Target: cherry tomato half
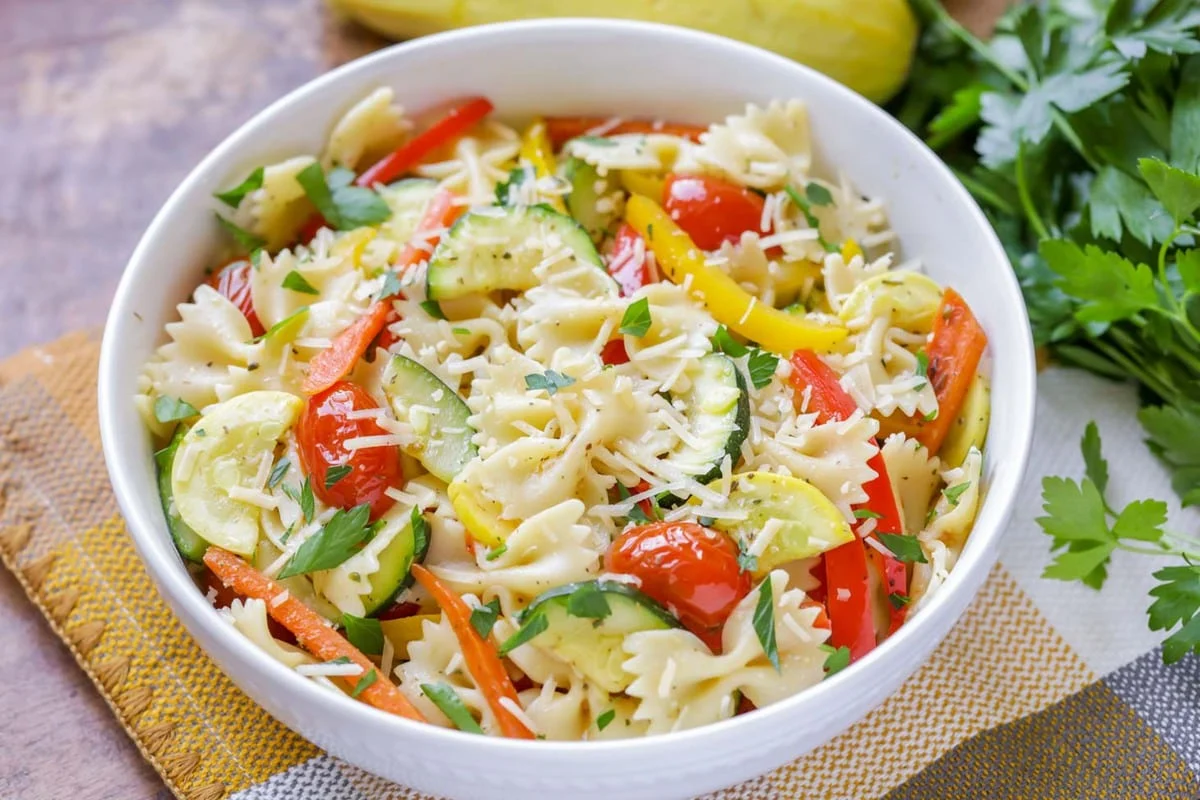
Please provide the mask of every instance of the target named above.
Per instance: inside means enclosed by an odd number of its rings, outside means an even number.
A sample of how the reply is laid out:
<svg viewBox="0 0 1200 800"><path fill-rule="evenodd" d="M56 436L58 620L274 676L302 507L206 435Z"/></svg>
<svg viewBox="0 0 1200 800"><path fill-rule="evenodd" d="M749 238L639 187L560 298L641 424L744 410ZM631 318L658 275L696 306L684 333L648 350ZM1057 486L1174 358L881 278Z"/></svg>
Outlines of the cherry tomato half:
<svg viewBox="0 0 1200 800"><path fill-rule="evenodd" d="M256 337L261 335L266 331L255 311L252 299L250 282L252 266L249 260L238 259L228 263L209 277L207 283L234 304L241 311L248 321L252 335Z"/></svg>
<svg viewBox="0 0 1200 800"><path fill-rule="evenodd" d="M610 274L619 285L621 296L629 296L652 281L646 246L640 235L629 223L622 223L615 234L612 252L607 259L607 268Z"/></svg>
<svg viewBox="0 0 1200 800"><path fill-rule="evenodd" d="M671 217L691 238L698 247L704 250L717 250L724 241L737 241L744 231L759 231L764 207L763 198L749 190L721 180L709 177L669 175L664 186L663 208Z"/></svg>
<svg viewBox="0 0 1200 800"><path fill-rule="evenodd" d="M309 476L314 494L328 505L347 509L363 503L370 504L372 520L377 519L393 505L394 500L385 494L387 487L400 487L403 482L403 473L398 449L392 446L374 447L350 450L344 445L347 440L364 436L387 435L386 431L372 418L350 418L351 412L379 408L378 404L361 386L345 381L341 381L309 399L295 429L303 470ZM350 472L326 485L330 468L350 466Z"/></svg>
<svg viewBox="0 0 1200 800"><path fill-rule="evenodd" d="M738 547L727 536L694 523L684 522L658 522L629 529L615 539L606 557L606 568L611 572L633 575L640 579L642 592L675 612L682 624L716 650L720 650L720 629L736 605L751 589L751 575L738 567Z"/></svg>

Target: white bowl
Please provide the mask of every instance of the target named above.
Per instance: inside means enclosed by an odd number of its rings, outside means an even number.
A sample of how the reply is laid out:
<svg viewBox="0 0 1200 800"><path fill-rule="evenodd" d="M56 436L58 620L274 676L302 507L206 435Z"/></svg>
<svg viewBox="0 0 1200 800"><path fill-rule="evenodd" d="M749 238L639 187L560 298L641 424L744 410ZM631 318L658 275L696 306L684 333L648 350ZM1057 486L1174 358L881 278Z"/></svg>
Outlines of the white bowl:
<svg viewBox="0 0 1200 800"><path fill-rule="evenodd" d="M108 469L133 539L160 591L199 643L238 685L280 721L328 752L384 777L424 791L459 798L542 796L653 798L681 797L719 789L769 770L830 740L885 699L922 663L963 612L989 573L1026 463L1034 415L1034 354L1018 284L991 229L975 203L942 163L902 126L861 97L805 67L751 46L674 27L607 20L547 20L480 27L420 39L353 62L296 90L246 123L193 170L156 216L128 264L106 324L99 376L99 416ZM415 110L464 93L491 97L501 116L519 120L540 113L638 116L707 124L752 102L799 97L808 103L819 162L845 173L863 193L883 198L906 254L921 257L932 277L961 291L991 337L993 400L985 464L986 495L972 535L945 586L913 621L853 667L784 702L715 725L646 739L591 743L525 742L483 737L410 722L329 692L270 659L223 621L194 586L169 539L156 489L150 439L132 404L138 374L219 245L211 193L235 183L249 168L289 155L318 152L339 112L379 85L391 85L401 103Z"/></svg>

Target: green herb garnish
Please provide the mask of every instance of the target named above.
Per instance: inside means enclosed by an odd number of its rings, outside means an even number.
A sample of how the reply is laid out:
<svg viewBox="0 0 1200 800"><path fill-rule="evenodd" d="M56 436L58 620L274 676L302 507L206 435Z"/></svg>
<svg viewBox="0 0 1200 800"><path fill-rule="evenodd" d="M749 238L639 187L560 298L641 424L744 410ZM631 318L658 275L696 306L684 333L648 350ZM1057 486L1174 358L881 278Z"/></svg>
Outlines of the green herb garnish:
<svg viewBox="0 0 1200 800"><path fill-rule="evenodd" d="M560 389L575 384L575 379L553 370L548 370L544 373L526 374L525 379L526 388L530 390L546 390L549 395L553 395Z"/></svg>
<svg viewBox="0 0 1200 800"><path fill-rule="evenodd" d="M443 681L435 684L421 683L421 690L458 729L469 733L484 734L482 729L453 687Z"/></svg>
<svg viewBox="0 0 1200 800"><path fill-rule="evenodd" d="M352 645L364 653L370 655L377 655L382 653L384 645L382 628L379 619L360 617L343 612L342 621L346 637Z"/></svg>
<svg viewBox="0 0 1200 800"><path fill-rule="evenodd" d="M370 529L368 522L370 507L365 502L348 511L339 509L325 526L306 540L278 574L280 579L327 569L331 569L343 563L357 552L362 544L369 539Z"/></svg>
<svg viewBox="0 0 1200 800"><path fill-rule="evenodd" d="M643 337L651 326L652 322L648 299L643 297L628 306L623 316L619 329L620 333L637 337Z"/></svg>
<svg viewBox="0 0 1200 800"><path fill-rule="evenodd" d="M235 187L224 192L214 193L214 197L230 207L237 208L246 195L262 187L265 170L260 166L250 173L251 174Z"/></svg>
<svg viewBox="0 0 1200 800"><path fill-rule="evenodd" d="M908 563L928 563L917 536L910 535L883 533L877 533L879 541L901 561Z"/></svg>
<svg viewBox="0 0 1200 800"><path fill-rule="evenodd" d="M329 224L337 230L350 230L358 227L380 224L392 215L386 202L373 190L352 185L345 170L332 170L328 181L319 163L313 163L297 174L296 180L301 185L309 199Z"/></svg>
<svg viewBox="0 0 1200 800"><path fill-rule="evenodd" d="M176 397L163 395L156 398L154 405L154 412L156 420L161 423L167 423L186 419L198 415L199 411L188 402Z"/></svg>

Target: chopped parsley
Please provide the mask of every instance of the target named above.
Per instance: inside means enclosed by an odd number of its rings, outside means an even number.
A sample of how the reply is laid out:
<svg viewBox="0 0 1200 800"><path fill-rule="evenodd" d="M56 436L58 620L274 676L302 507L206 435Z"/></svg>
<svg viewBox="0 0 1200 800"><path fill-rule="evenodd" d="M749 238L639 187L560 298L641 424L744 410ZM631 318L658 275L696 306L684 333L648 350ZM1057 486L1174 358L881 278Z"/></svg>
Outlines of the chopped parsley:
<svg viewBox="0 0 1200 800"><path fill-rule="evenodd" d="M821 644L820 649L828 655L824 663L825 677L827 678L839 672L849 665L851 656L849 648L845 645L836 648L827 644Z"/></svg>
<svg viewBox="0 0 1200 800"><path fill-rule="evenodd" d="M370 508L365 502L348 511L340 508L325 526L303 543L277 576L281 579L336 567L343 563L356 553L364 542L369 540L371 528L368 524Z"/></svg>
<svg viewBox="0 0 1200 800"><path fill-rule="evenodd" d="M386 270L384 274L384 281L380 289L375 296L376 301L383 300L398 295L402 288L402 282L397 272L393 270Z"/></svg>
<svg viewBox="0 0 1200 800"><path fill-rule="evenodd" d="M520 646L528 642L547 630L548 621L543 613L536 613L524 621L520 628L499 647L499 655L503 656Z"/></svg>
<svg viewBox="0 0 1200 800"><path fill-rule="evenodd" d="M957 506L960 501L961 497L969 488L971 484L969 480L960 484L948 487L943 492L943 494L951 506Z"/></svg>
<svg viewBox="0 0 1200 800"><path fill-rule="evenodd" d="M473 629L478 633L481 638L487 639L491 632L500 614L500 604L498 598L494 598L488 604L477 607L472 610L470 617L470 623Z"/></svg>
<svg viewBox="0 0 1200 800"><path fill-rule="evenodd" d="M759 596L752 619L753 626L759 642L765 654L777 672L781 671L776 638L773 590L770 575L760 583Z"/></svg>
<svg viewBox="0 0 1200 800"><path fill-rule="evenodd" d="M909 596L899 592L893 592L888 595L888 600L892 607L897 610L905 607L911 603L911 599Z"/></svg>
<svg viewBox="0 0 1200 800"><path fill-rule="evenodd" d="M433 684L421 683L421 690L458 729L470 733L483 734L483 731L453 687L443 681Z"/></svg>
<svg viewBox="0 0 1200 800"><path fill-rule="evenodd" d="M434 300L426 300L419 303L420 307L431 317L435 319L442 320L447 319L439 303Z"/></svg>
<svg viewBox="0 0 1200 800"><path fill-rule="evenodd" d="M615 708L610 708L598 716L595 721L596 726L598 730L602 731L615 719Z"/></svg>
<svg viewBox="0 0 1200 800"><path fill-rule="evenodd" d="M715 351L719 351L736 358L744 356L750 352L750 348L740 343L734 339L725 325L720 325L712 338L712 343Z"/></svg>
<svg viewBox="0 0 1200 800"><path fill-rule="evenodd" d="M427 550L430 539L430 528L428 523L419 509L414 507L410 515L410 525L412 529L414 538L414 553L423 553Z"/></svg>
<svg viewBox="0 0 1200 800"><path fill-rule="evenodd" d="M761 389L768 385L773 378L780 359L778 355L756 348L751 353L748 360L748 370L751 382L756 389Z"/></svg>
<svg viewBox="0 0 1200 800"><path fill-rule="evenodd" d="M792 185L787 185L784 190L792 201L802 213L810 228L818 232L818 242L826 252L838 252L839 248L826 240L820 232L820 221L812 211L812 205L823 205L818 203L814 204L808 197L802 195Z"/></svg>
<svg viewBox="0 0 1200 800"><path fill-rule="evenodd" d="M331 467L327 470L324 481L325 489L330 489L340 481L349 475L353 470L353 465L345 464Z"/></svg>
<svg viewBox="0 0 1200 800"><path fill-rule="evenodd" d="M320 293L305 277L295 270L290 270L282 281L282 287L296 292L313 295L317 295Z"/></svg>
<svg viewBox="0 0 1200 800"><path fill-rule="evenodd" d="M239 184L233 188L224 192L214 193L214 197L232 208L237 208L246 195L262 187L265 171L261 165Z"/></svg>
<svg viewBox="0 0 1200 800"><path fill-rule="evenodd" d="M927 353L922 349L917 352L916 357L915 375L924 378L928 376L928 371L929 361Z"/></svg>
<svg viewBox="0 0 1200 800"><path fill-rule="evenodd" d="M332 170L327 178L319 163L313 163L296 175L296 179L309 199L329 224L337 230L350 230L358 227L378 224L391 217L391 210L381 197L371 189L352 185L353 174L343 169Z"/></svg>
<svg viewBox="0 0 1200 800"><path fill-rule="evenodd" d="M652 322L648 299L643 297L628 306L623 316L619 330L623 334L639 337L644 336L651 326Z"/></svg>
<svg viewBox="0 0 1200 800"><path fill-rule="evenodd" d="M568 596L566 609L568 614L575 617L602 620L611 615L611 609L604 594L594 582L587 582L582 584Z"/></svg>
<svg viewBox="0 0 1200 800"><path fill-rule="evenodd" d="M278 461L274 466L269 476L267 483L268 488L275 488L282 480L291 466L290 459L285 456Z"/></svg>
<svg viewBox="0 0 1200 800"><path fill-rule="evenodd" d="M384 644L381 624L378 619L360 617L343 612L342 621L346 637L352 645L364 653L370 655L378 655L382 653Z"/></svg>
<svg viewBox="0 0 1200 800"><path fill-rule="evenodd" d="M575 379L553 370L548 370L544 373L537 373L527 374L524 379L528 390L546 390L549 395L553 395L560 389L575 384Z"/></svg>
<svg viewBox="0 0 1200 800"><path fill-rule="evenodd" d="M928 563L920 544L916 536L910 535L883 533L877 533L879 541L901 561L908 563Z"/></svg>
<svg viewBox="0 0 1200 800"><path fill-rule="evenodd" d="M215 214L216 218L219 223L233 238L238 245L247 252L252 252L260 249L265 246L265 240L258 236L242 228L219 214Z"/></svg>
<svg viewBox="0 0 1200 800"><path fill-rule="evenodd" d="M739 539L737 543L738 547L737 563L740 572L748 572L752 573L758 569L758 557L750 553L747 548L746 544L743 540Z"/></svg>
<svg viewBox="0 0 1200 800"><path fill-rule="evenodd" d="M827 188L819 184L810 181L805 188L805 195L807 200L811 205L816 206L833 205L833 196Z"/></svg>
<svg viewBox="0 0 1200 800"><path fill-rule="evenodd" d="M155 399L154 408L155 419L162 424L186 419L198 415L199 411L189 403L179 398L163 395Z"/></svg>
<svg viewBox="0 0 1200 800"><path fill-rule="evenodd" d="M351 693L351 697L356 698L377 681L378 677L376 670L372 668L365 674L360 679L354 687Z"/></svg>
<svg viewBox="0 0 1200 800"><path fill-rule="evenodd" d="M454 327L451 332L457 335L464 336L472 334L470 330L464 327Z"/></svg>
<svg viewBox="0 0 1200 800"><path fill-rule="evenodd" d="M854 510L853 514L856 519L881 519L883 515L870 509L862 508Z"/></svg>
<svg viewBox="0 0 1200 800"><path fill-rule="evenodd" d="M489 550L485 556L485 560L490 562L495 560L507 552L507 545L502 543L502 544Z"/></svg>

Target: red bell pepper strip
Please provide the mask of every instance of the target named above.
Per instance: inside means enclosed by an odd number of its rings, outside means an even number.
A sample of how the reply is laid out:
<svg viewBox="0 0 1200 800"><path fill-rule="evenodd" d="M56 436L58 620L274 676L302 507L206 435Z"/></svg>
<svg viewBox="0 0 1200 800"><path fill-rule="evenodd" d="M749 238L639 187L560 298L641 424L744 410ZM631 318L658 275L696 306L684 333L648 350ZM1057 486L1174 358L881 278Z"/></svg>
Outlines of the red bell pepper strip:
<svg viewBox="0 0 1200 800"><path fill-rule="evenodd" d="M366 313L334 337L329 347L317 354L309 363L309 371L301 388L309 395L320 393L348 375L383 328L392 309L391 303L384 300L378 300L373 303Z"/></svg>
<svg viewBox="0 0 1200 800"><path fill-rule="evenodd" d="M366 170L356 178L355 184L361 187L370 187L377 183L388 183L403 175L419 164L432 152L458 138L483 119L494 109L492 103L485 97L470 97L457 102L445 116Z"/></svg>
<svg viewBox="0 0 1200 800"><path fill-rule="evenodd" d="M260 336L266 331L255 311L252 298L251 285L252 266L250 261L245 259L235 259L222 267L210 276L206 283L234 304L244 315L249 325L252 337Z"/></svg>
<svg viewBox="0 0 1200 800"><path fill-rule="evenodd" d="M853 541L824 553L826 576L826 600L832 624L831 643L836 647L849 646L853 661L875 647L875 634L867 568L868 549L860 537ZM789 379L796 392L797 408L807 400L807 410L816 413L818 423L845 419L858 410L857 404L840 385L837 374L812 351L796 350L791 359L792 372ZM878 452L867 462L877 476L862 486L869 499L853 508L871 512L875 532L903 534L902 519L882 455ZM893 557L870 548L872 558L878 557L877 566L891 592L904 593L907 583L907 571L905 565ZM892 614L891 626L898 626L903 619L902 611ZM866 524L866 518L858 526Z"/></svg>
<svg viewBox="0 0 1200 800"><path fill-rule="evenodd" d="M314 212L301 226L297 234L297 244L306 244L310 242L323 227L327 227L328 223L320 212Z"/></svg>
<svg viewBox="0 0 1200 800"><path fill-rule="evenodd" d="M609 125L610 119L595 117L548 117L545 121L547 135L554 149L558 150L569 140L598 129L603 130L603 135L615 135L633 133L660 133L678 136L695 142L699 141L700 135L706 131L707 127L642 120L623 120L615 125Z"/></svg>
<svg viewBox="0 0 1200 800"><path fill-rule="evenodd" d="M601 358L603 363L607 365L618 365L626 363L630 361L623 339L615 339L607 342L601 351Z"/></svg>
<svg viewBox="0 0 1200 800"><path fill-rule="evenodd" d="M648 250L643 239L631 225L623 222L617 230L614 239L613 249L607 260L607 267L610 274L618 284L622 296L630 296L640 288L654 281L649 263Z"/></svg>
<svg viewBox="0 0 1200 800"><path fill-rule="evenodd" d="M932 453L937 454L961 409L987 344L987 336L963 298L952 289L947 288L944 293L941 308L935 319L930 343L926 351L929 359L928 375L939 404L937 417L921 426L916 438Z"/></svg>

